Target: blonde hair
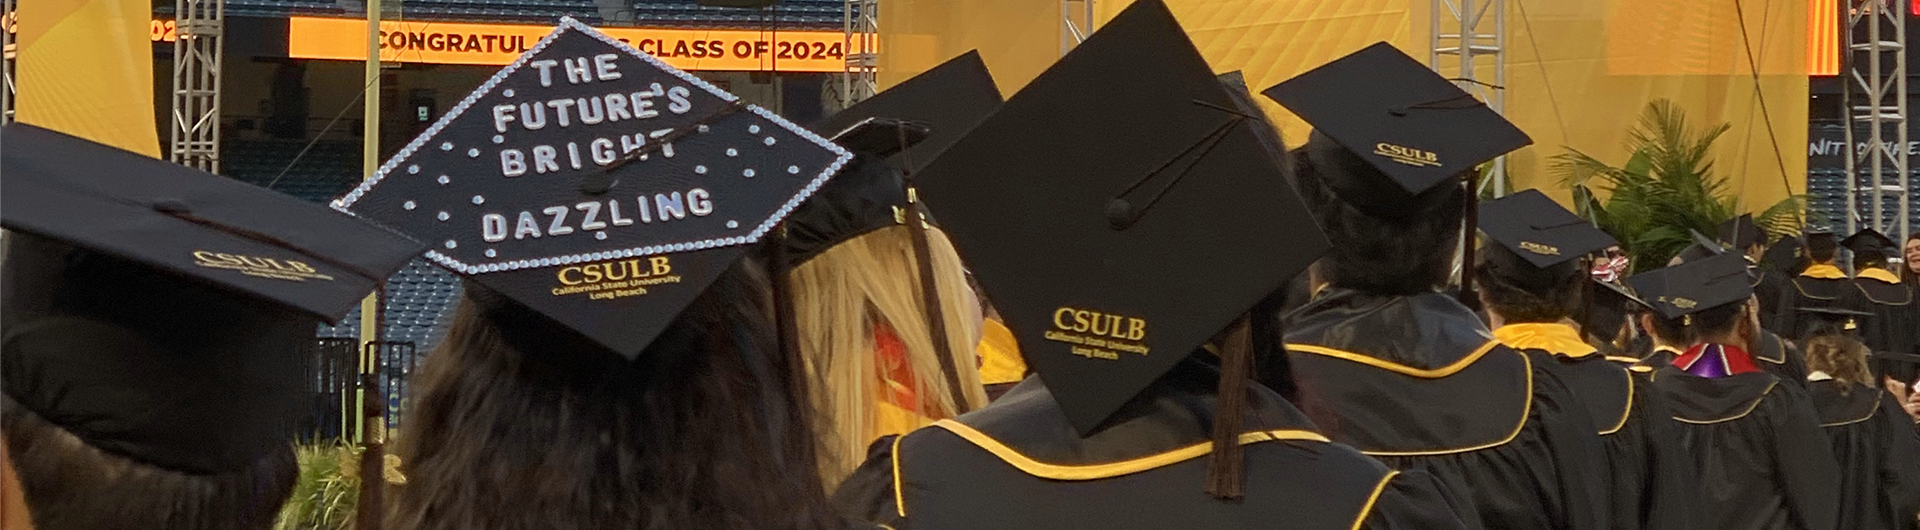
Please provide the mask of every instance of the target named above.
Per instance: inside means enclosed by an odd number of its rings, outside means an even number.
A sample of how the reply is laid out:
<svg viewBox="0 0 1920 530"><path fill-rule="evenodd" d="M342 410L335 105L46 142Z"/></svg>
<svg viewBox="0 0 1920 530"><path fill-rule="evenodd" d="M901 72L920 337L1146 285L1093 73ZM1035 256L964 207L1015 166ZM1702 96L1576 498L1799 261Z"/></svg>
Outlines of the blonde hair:
<svg viewBox="0 0 1920 530"><path fill-rule="evenodd" d="M1868 350L1865 345L1851 338L1836 334L1824 334L1808 339L1806 348L1808 369L1824 372L1839 381L1878 388L1871 375L1867 363ZM1850 384L1842 388L1851 388Z"/></svg>
<svg viewBox="0 0 1920 530"><path fill-rule="evenodd" d="M886 325L904 346L914 394L922 405L917 414L932 414L935 419L955 416L956 406L936 352L923 301L909 226L894 226L876 230L838 244L788 272L793 295L798 347L815 382L813 400L823 433L820 462L822 479L832 489L864 460L868 446L876 437L899 432L880 432L878 405L882 398L883 366L877 361L876 327ZM979 334L978 309L965 307L969 291L958 255L943 232L931 229L925 231L948 341L968 409L979 408L986 400L972 338Z"/></svg>

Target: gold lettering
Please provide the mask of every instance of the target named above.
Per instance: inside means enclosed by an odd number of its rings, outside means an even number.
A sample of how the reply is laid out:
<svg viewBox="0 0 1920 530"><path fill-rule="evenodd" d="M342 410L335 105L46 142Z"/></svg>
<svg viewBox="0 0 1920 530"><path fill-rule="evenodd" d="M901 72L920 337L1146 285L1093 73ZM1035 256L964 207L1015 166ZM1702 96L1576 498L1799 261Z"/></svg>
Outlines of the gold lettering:
<svg viewBox="0 0 1920 530"><path fill-rule="evenodd" d="M619 263L610 264L606 263L601 263L594 266L603 269L607 280L623 280L629 277L628 273L629 269L619 265L624 265Z"/></svg>
<svg viewBox="0 0 1920 530"><path fill-rule="evenodd" d="M289 263L297 270L304 273L312 273L317 271L309 265L303 262L290 260Z"/></svg>
<svg viewBox="0 0 1920 530"><path fill-rule="evenodd" d="M1092 316L1092 325L1089 331L1096 335L1106 335L1116 331L1114 321L1118 318L1096 313L1090 313ZM1108 324L1105 326L1100 325L1104 322Z"/></svg>
<svg viewBox="0 0 1920 530"><path fill-rule="evenodd" d="M1522 241L1518 246L1523 250L1541 255L1556 256L1560 255L1560 251L1555 247L1531 241Z"/></svg>
<svg viewBox="0 0 1920 530"><path fill-rule="evenodd" d="M1067 329L1071 331L1084 332L1088 331L1091 326L1089 322L1092 314L1090 311L1076 310L1074 313L1074 318L1075 326Z"/></svg>
<svg viewBox="0 0 1920 530"><path fill-rule="evenodd" d="M658 256L650 258L652 271L652 276L659 276L669 274L672 269L668 256Z"/></svg>
<svg viewBox="0 0 1920 530"><path fill-rule="evenodd" d="M1136 341L1143 339L1146 333L1146 321L1138 318L1128 318L1129 330L1125 339Z"/></svg>
<svg viewBox="0 0 1920 530"><path fill-rule="evenodd" d="M1440 166L1437 153L1382 142L1376 144L1374 154L1386 157L1398 163L1416 166Z"/></svg>
<svg viewBox="0 0 1920 530"><path fill-rule="evenodd" d="M568 280L568 272L580 273L582 267L574 266L569 267L565 267L559 270L556 275L559 282L563 285L571 286L584 283L584 280Z"/></svg>
<svg viewBox="0 0 1920 530"><path fill-rule="evenodd" d="M1063 307L1056 310L1054 314L1054 323L1056 328L1064 330L1070 329L1069 328L1068 324L1062 320L1062 316L1071 314L1073 311L1071 308Z"/></svg>

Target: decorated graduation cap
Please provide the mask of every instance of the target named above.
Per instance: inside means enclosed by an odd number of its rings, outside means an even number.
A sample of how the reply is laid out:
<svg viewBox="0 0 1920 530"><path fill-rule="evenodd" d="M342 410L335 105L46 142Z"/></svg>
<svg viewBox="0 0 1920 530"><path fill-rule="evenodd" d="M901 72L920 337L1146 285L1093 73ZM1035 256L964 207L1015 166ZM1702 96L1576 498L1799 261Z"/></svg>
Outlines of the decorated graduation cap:
<svg viewBox="0 0 1920 530"><path fill-rule="evenodd" d="M1587 273L1578 260L1617 244L1613 238L1536 190L1527 190L1502 198L1479 205L1478 227L1494 244L1483 247L1481 267L1494 276L1521 288L1534 291L1550 289L1563 284L1571 278Z"/></svg>
<svg viewBox="0 0 1920 530"><path fill-rule="evenodd" d="M1448 196L1443 187L1459 185L1461 175L1498 156L1533 143L1524 132L1479 100L1403 52L1382 41L1264 90L1264 94L1298 115L1316 129L1306 148L1315 167L1340 168L1320 175L1342 200L1376 217L1410 220Z"/></svg>
<svg viewBox="0 0 1920 530"><path fill-rule="evenodd" d="M1883 259L1897 247L1893 240L1879 231L1872 228L1866 228L1840 241L1840 244L1853 252L1855 256L1861 256L1870 259Z"/></svg>
<svg viewBox="0 0 1920 530"><path fill-rule="evenodd" d="M1083 436L1097 432L1116 410L1324 252L1328 246L1253 128L1254 120L1240 111L1161 1L1137 1L1031 83L926 170L919 180L923 197L940 219L1019 342L1028 363L1037 370L1073 425Z"/></svg>
<svg viewBox="0 0 1920 530"><path fill-rule="evenodd" d="M996 84L977 51L969 51L841 111L814 128L823 134L841 137L863 122L873 118L886 118L925 125L928 135L897 155L888 153L905 172L912 173L922 169L942 152L963 137L1002 104L1002 98ZM843 144L859 152L859 146Z"/></svg>
<svg viewBox="0 0 1920 530"><path fill-rule="evenodd" d="M531 49L481 85L359 187L335 202L335 207L395 228L428 244L427 258L465 277L473 285L530 309L631 360L713 281L853 157L850 153L813 133L569 18Z"/></svg>
<svg viewBox="0 0 1920 530"><path fill-rule="evenodd" d="M1653 311L1664 319L1679 319L1698 312L1748 300L1753 294L1747 262L1741 255L1726 253L1633 276L1628 279L1628 284Z"/></svg>
<svg viewBox="0 0 1920 530"><path fill-rule="evenodd" d="M1751 247L1765 245L1768 235L1755 223L1751 214L1744 214L1734 219L1731 219L1720 224L1717 229L1717 240L1743 252Z"/></svg>
<svg viewBox="0 0 1920 530"><path fill-rule="evenodd" d="M316 323L335 321L421 250L417 244L394 233L324 208L244 183L17 122L0 129L1 225L11 230L0 272L1 387L14 402L98 449L164 469L193 474L218 474L245 468L274 450L284 450L307 411L305 365L300 355L311 343Z"/></svg>

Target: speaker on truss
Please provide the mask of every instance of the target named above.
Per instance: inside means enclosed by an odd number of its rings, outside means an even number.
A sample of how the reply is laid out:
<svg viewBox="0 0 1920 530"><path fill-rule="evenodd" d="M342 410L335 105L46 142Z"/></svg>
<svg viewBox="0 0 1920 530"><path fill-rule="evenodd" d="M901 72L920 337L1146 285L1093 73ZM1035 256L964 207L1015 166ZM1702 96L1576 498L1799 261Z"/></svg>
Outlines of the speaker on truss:
<svg viewBox="0 0 1920 530"><path fill-rule="evenodd" d="M697 4L701 6L725 7L738 8L762 8L769 7L777 3L779 0L697 0Z"/></svg>

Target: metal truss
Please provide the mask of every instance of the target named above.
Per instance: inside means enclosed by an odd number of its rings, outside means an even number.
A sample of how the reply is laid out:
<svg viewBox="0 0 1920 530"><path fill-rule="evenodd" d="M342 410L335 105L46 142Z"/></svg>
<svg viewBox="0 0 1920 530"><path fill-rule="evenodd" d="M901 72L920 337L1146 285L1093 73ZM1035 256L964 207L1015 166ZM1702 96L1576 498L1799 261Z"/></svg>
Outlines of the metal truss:
<svg viewBox="0 0 1920 530"><path fill-rule="evenodd" d="M172 120L169 158L174 162L216 173L220 170L219 161L221 89L223 50L224 0L176 0L176 35L173 75Z"/></svg>

